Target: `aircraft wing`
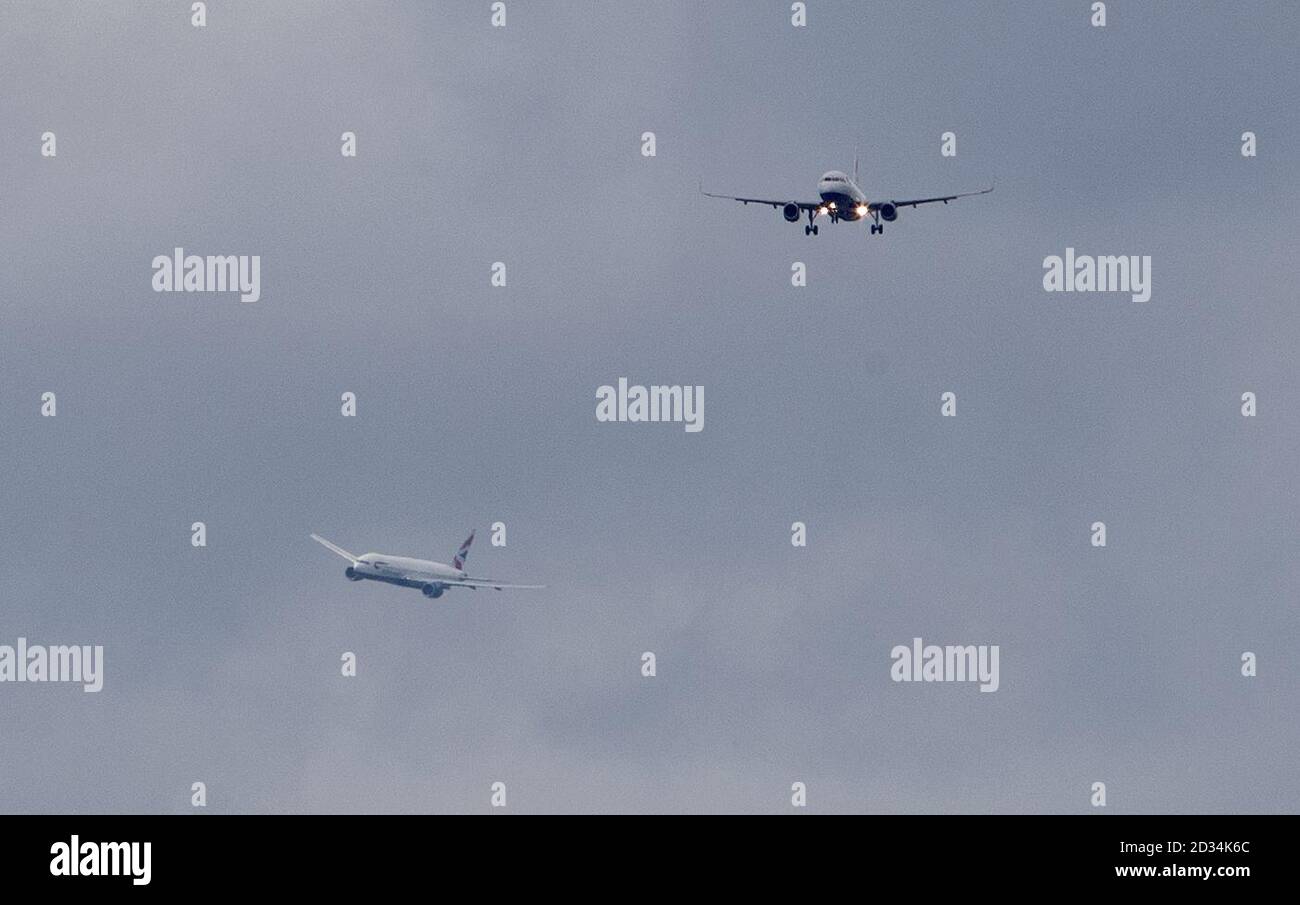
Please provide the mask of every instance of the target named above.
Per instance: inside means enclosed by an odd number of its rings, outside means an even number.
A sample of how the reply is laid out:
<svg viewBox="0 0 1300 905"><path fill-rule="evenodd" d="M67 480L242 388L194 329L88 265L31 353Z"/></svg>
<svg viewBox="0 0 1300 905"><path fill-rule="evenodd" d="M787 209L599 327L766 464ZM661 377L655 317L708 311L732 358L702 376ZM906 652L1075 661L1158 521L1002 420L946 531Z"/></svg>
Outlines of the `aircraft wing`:
<svg viewBox="0 0 1300 905"><path fill-rule="evenodd" d="M949 201L961 198L990 193L994 190L994 185L982 190L957 194L910 200L892 201L886 203L893 204L896 208L907 207L915 207L922 204L938 202L948 203ZM874 212L887 202L874 202L869 205L869 209Z"/></svg>
<svg viewBox="0 0 1300 905"><path fill-rule="evenodd" d="M314 533L310 535L312 539L318 542L337 555L350 561L355 565L360 560L349 552Z"/></svg>
<svg viewBox="0 0 1300 905"><path fill-rule="evenodd" d="M821 206L821 202L792 202L788 199L777 200L747 197L733 196L704 192L701 187L701 193L707 197L720 198L727 200L738 201L746 205L753 203L767 205L776 208L780 208L790 203L794 203L803 211L816 210Z"/></svg>
<svg viewBox="0 0 1300 905"><path fill-rule="evenodd" d="M438 584L459 587L467 587L472 589L483 588L489 588L498 590L507 589L540 589L545 587L544 585L504 583L489 579L472 578L462 580L438 578L440 579L430 579Z"/></svg>

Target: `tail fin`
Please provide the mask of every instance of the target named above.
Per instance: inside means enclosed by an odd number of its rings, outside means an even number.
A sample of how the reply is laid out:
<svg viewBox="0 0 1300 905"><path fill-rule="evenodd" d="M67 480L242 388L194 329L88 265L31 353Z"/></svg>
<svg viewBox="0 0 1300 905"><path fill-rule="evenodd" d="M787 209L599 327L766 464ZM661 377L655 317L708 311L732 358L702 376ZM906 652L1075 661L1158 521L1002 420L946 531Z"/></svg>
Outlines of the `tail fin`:
<svg viewBox="0 0 1300 905"><path fill-rule="evenodd" d="M476 532L472 530L470 535L462 544L458 550L453 560L453 566L458 570L463 570L465 561L467 557Z"/></svg>

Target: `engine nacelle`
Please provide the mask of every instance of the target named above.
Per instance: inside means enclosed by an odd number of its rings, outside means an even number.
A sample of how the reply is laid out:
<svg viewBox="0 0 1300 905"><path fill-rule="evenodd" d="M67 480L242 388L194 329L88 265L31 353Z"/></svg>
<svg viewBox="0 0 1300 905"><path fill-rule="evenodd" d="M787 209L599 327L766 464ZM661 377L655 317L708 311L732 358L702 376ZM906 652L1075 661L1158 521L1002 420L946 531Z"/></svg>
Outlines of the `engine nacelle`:
<svg viewBox="0 0 1300 905"><path fill-rule="evenodd" d="M358 574L355 568L350 566L345 569L345 576L352 581L358 581L362 580L362 576Z"/></svg>
<svg viewBox="0 0 1300 905"><path fill-rule="evenodd" d="M425 596L434 599L439 598L444 592L446 586L436 583L432 583L422 586L422 592Z"/></svg>
<svg viewBox="0 0 1300 905"><path fill-rule="evenodd" d="M892 222L896 220L898 215L896 206L890 203L886 203L879 206L878 209L881 219L887 222Z"/></svg>
<svg viewBox="0 0 1300 905"><path fill-rule="evenodd" d="M801 209L797 203L791 202L785 204L782 209L783 217L790 222L796 222L800 219Z"/></svg>

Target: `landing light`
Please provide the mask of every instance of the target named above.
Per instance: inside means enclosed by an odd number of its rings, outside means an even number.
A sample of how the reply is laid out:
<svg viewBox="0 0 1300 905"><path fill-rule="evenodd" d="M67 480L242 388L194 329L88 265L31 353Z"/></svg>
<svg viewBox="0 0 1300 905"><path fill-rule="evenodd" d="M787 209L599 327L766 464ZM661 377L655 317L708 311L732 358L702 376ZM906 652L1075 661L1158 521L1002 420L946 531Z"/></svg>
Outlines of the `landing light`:
<svg viewBox="0 0 1300 905"><path fill-rule="evenodd" d="M831 202L828 206L830 210L835 210L836 208L836 204L835 202Z"/></svg>
<svg viewBox="0 0 1300 905"><path fill-rule="evenodd" d="M824 205L817 210L818 215L826 215L828 210Z"/></svg>
<svg viewBox="0 0 1300 905"><path fill-rule="evenodd" d="M865 217L869 212L869 207L866 205L860 205L856 208L856 212L859 217Z"/></svg>

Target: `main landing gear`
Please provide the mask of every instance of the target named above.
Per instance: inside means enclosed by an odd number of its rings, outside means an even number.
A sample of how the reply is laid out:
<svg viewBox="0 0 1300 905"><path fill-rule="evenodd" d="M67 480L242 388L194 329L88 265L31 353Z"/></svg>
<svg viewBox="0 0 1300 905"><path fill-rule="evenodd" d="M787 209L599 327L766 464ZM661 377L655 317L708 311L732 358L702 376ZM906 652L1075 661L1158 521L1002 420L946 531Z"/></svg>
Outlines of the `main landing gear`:
<svg viewBox="0 0 1300 905"><path fill-rule="evenodd" d="M818 228L813 222L816 215L816 210L808 210L808 225L805 226L805 234L806 236L818 234Z"/></svg>

